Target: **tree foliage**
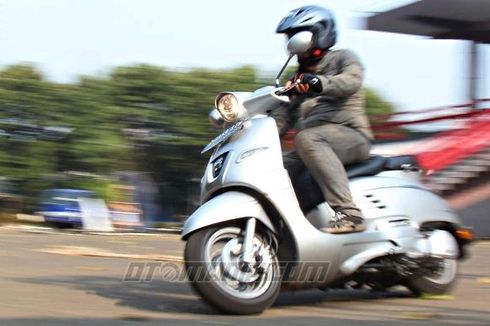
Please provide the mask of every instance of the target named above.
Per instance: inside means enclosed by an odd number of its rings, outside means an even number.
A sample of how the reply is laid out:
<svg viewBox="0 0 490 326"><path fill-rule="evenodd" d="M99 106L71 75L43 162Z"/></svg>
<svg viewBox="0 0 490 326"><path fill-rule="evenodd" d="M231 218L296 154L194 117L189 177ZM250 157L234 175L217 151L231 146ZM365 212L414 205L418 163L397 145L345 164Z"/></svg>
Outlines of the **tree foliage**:
<svg viewBox="0 0 490 326"><path fill-rule="evenodd" d="M387 115L395 112L395 108L393 104L385 100L376 90L369 88L365 88L366 106L366 111L369 117L370 116L383 115Z"/></svg>
<svg viewBox="0 0 490 326"><path fill-rule="evenodd" d="M206 158L200 155L200 150L216 133L209 124L207 116L213 105L215 94L225 90L251 91L259 87L256 70L249 66L226 70L196 69L179 71L148 65L121 66L116 68L106 77L83 76L77 83L71 84L54 83L44 79L40 71L30 65L12 65L0 71L0 176L16 181L19 192L25 197L26 210L34 210L38 194L43 189L57 187L82 187L98 191L103 197L109 175L119 171L149 171L158 185L166 185L161 201L173 202L182 211L189 193L189 185L196 186L192 180L201 176ZM368 113L384 113L393 110L372 91L368 90ZM97 177L70 177L70 175L88 175ZM82 173L65 173L77 171Z"/></svg>

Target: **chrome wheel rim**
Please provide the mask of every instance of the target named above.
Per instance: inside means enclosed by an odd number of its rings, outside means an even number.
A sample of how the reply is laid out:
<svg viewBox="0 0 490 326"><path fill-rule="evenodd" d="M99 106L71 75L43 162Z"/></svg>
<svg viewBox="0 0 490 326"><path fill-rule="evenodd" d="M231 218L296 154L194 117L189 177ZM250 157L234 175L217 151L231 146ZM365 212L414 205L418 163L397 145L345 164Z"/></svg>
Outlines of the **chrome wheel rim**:
<svg viewBox="0 0 490 326"><path fill-rule="evenodd" d="M425 277L430 281L438 284L445 285L450 283L456 278L457 272L457 261L454 259L441 259L440 264L439 270Z"/></svg>
<svg viewBox="0 0 490 326"><path fill-rule="evenodd" d="M266 269L262 270L251 268L243 270L243 266L240 265L240 249L243 238L240 234L241 229L233 227L229 227L218 230L211 236L206 244L205 253L205 260L208 272L211 277L211 281L215 283L221 290L235 297L242 299L254 299L264 294L272 285L274 278L277 274L277 266L275 258L272 258L270 263ZM264 239L256 235L254 239L254 245L265 246Z"/></svg>

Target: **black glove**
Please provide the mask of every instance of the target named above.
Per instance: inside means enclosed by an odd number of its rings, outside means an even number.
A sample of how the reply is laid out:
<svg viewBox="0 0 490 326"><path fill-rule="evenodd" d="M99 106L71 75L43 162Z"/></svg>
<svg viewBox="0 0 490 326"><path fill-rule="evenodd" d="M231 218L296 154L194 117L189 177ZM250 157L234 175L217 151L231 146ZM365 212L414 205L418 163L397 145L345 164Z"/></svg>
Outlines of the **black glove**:
<svg viewBox="0 0 490 326"><path fill-rule="evenodd" d="M314 74L307 73L304 73L294 77L299 77L296 79L300 79L300 83L303 84L308 84L310 88L308 89L312 92L319 93L322 91L322 84L320 79Z"/></svg>

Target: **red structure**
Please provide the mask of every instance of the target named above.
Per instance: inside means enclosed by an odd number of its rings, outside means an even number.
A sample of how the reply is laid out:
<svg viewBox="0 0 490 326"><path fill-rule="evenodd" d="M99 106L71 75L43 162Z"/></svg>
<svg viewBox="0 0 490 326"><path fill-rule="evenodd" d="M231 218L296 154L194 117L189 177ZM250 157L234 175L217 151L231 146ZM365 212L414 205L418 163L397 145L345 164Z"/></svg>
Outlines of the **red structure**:
<svg viewBox="0 0 490 326"><path fill-rule="evenodd" d="M490 110L487 109L472 115L472 119L467 122L466 128L452 131L444 132L437 135L429 140L421 146L420 151L417 155L417 159L419 163L424 169L434 171L443 169L455 163L482 151L490 146Z"/></svg>
<svg viewBox="0 0 490 326"><path fill-rule="evenodd" d="M408 146L403 154L410 154L415 156L419 164L425 172L424 182L431 189L442 194L450 194L461 189L470 182L479 180L490 172L490 109L474 109L477 103L480 107L482 103L490 102L490 98L479 101L450 107L429 109L412 112L400 112L389 116L375 117L373 128L377 135L382 131L381 135L386 137L393 129L404 130L402 126L407 126L447 120L454 122L455 128L441 132L426 138L420 139ZM430 115L420 119L402 120L398 118L407 114L414 115L420 113Z"/></svg>
<svg viewBox="0 0 490 326"><path fill-rule="evenodd" d="M385 139L389 139L388 135L394 135L391 140L401 140L407 135L399 136L394 130L409 126L418 125L441 121L451 121L458 122L457 128L442 132L423 140L407 153L416 155L419 163L424 169L432 172L444 169L452 164L457 162L490 147L490 109L473 109L477 105L481 105L490 101L490 99L483 99L473 102L454 106L434 108L422 110L398 112L390 115L383 115L371 117L372 127L376 135L378 140ZM406 115L411 116L425 114L425 118L411 119L399 119Z"/></svg>

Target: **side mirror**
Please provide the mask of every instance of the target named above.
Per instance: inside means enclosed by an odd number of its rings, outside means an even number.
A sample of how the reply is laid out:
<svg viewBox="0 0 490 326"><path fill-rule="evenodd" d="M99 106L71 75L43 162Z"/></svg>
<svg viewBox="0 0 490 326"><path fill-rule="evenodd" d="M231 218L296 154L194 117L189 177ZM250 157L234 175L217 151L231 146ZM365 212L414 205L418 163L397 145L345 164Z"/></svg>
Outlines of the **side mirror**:
<svg viewBox="0 0 490 326"><path fill-rule="evenodd" d="M297 55L305 53L309 50L310 50L313 44L313 33L309 31L303 31L295 34L288 40L287 47L288 52L292 55Z"/></svg>
<svg viewBox="0 0 490 326"><path fill-rule="evenodd" d="M222 129L224 125L224 120L216 108L209 112L208 118L213 127L214 127L217 129Z"/></svg>
<svg viewBox="0 0 490 326"><path fill-rule="evenodd" d="M275 84L276 87L279 87L279 82L280 77L289 63L292 58L296 55L300 55L307 52L312 48L313 44L313 33L309 31L303 31L295 34L288 40L287 45L287 49L289 53L289 56L286 62L281 69L276 77Z"/></svg>

